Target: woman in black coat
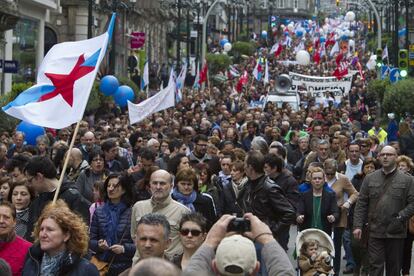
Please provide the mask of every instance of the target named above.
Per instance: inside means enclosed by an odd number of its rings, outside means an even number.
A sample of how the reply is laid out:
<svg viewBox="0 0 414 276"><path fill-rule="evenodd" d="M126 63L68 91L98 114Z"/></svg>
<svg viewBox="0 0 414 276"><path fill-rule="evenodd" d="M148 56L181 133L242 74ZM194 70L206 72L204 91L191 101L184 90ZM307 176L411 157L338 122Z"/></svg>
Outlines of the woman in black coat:
<svg viewBox="0 0 414 276"><path fill-rule="evenodd" d="M109 270L107 275L117 275L130 267L132 263L132 257L134 256L136 248L130 234L131 222L131 202L130 198L132 195L132 178L128 176L115 173L109 175L105 181L104 188L106 192L104 205L97 208L93 216L90 231L90 242L89 240L90 249L95 252L95 256L98 260L111 263Z"/></svg>
<svg viewBox="0 0 414 276"><path fill-rule="evenodd" d="M214 224L217 219L217 216L215 208L212 197L210 195L198 192L198 182L196 174L192 168L184 168L186 169L179 170L176 176L175 181L175 187L172 194L172 198L177 201L189 208L193 212L197 212L202 214L207 220L208 229Z"/></svg>
<svg viewBox="0 0 414 276"><path fill-rule="evenodd" d="M336 200L336 196L334 192L324 187L325 181L325 175L323 169L319 168L314 168L310 174L312 188L305 192L301 193L297 211L297 221L300 231L310 228L314 228L319 229L325 232L329 235L331 235L334 222L339 219L339 212Z"/></svg>
<svg viewBox="0 0 414 276"><path fill-rule="evenodd" d="M85 275L100 276L96 267L84 258L88 250L88 236L87 227L82 218L71 211L63 200L58 200L54 205L51 203L43 209L42 213L38 220L34 230L35 243L30 247L21 275L25 276L42 275L56 275L79 276Z"/></svg>

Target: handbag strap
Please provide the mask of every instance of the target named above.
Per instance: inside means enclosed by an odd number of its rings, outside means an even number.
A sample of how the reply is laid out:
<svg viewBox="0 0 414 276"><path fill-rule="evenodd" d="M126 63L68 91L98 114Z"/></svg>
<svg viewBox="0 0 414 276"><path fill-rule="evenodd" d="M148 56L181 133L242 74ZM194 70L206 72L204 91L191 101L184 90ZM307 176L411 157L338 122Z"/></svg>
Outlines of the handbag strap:
<svg viewBox="0 0 414 276"><path fill-rule="evenodd" d="M122 235L119 241L120 244L126 233L129 228L128 225L127 225L124 230ZM109 269L113 262L116 256L115 254L114 254L111 259L108 265L108 269ZM125 250L125 247L124 248Z"/></svg>

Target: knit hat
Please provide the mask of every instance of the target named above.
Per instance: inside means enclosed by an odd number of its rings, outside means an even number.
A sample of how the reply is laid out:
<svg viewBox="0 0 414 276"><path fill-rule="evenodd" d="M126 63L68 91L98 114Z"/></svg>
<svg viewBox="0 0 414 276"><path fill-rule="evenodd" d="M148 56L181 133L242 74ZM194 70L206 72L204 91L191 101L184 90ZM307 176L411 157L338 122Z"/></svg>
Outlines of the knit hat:
<svg viewBox="0 0 414 276"><path fill-rule="evenodd" d="M257 258L254 243L250 240L240 235L233 235L223 239L217 248L215 260L216 260L217 268L221 275L230 276L241 275L239 276L245 275L252 272L256 265Z"/></svg>

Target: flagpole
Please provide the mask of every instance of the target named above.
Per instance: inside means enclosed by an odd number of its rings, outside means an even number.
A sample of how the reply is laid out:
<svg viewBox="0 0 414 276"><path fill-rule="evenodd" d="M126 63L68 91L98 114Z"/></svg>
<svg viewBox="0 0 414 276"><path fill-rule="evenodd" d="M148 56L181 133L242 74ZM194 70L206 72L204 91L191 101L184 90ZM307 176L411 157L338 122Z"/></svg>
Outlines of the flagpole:
<svg viewBox="0 0 414 276"><path fill-rule="evenodd" d="M61 172L59 180L58 185L55 192L52 204L55 204L58 198L58 197L60 190L66 171L68 163L70 157L71 151L73 148L77 134L79 129L80 123L80 121L78 121L75 128L71 141L69 148L67 152L63 167Z"/></svg>

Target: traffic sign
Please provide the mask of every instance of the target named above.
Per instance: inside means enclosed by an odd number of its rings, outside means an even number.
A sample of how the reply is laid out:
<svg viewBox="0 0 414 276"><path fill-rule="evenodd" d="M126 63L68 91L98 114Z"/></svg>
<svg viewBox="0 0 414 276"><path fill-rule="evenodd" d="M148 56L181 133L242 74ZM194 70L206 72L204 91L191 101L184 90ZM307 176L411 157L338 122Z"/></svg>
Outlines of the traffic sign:
<svg viewBox="0 0 414 276"><path fill-rule="evenodd" d="M18 61L14 60L0 60L0 69L3 69L4 73L17 73L19 68L19 64Z"/></svg>
<svg viewBox="0 0 414 276"><path fill-rule="evenodd" d="M395 68L391 70L389 74L390 80L390 82L394 84L395 83L396 83L400 80L402 79L400 75L400 70L399 68Z"/></svg>

